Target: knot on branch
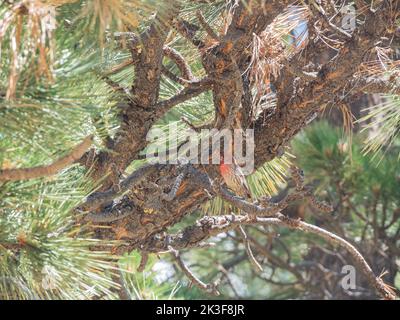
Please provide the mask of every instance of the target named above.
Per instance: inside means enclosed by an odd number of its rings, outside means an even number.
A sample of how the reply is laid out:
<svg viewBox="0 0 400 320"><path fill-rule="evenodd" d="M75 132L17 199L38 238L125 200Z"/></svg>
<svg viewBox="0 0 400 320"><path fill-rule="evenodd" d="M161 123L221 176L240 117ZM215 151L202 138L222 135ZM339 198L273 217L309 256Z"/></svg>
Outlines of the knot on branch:
<svg viewBox="0 0 400 320"><path fill-rule="evenodd" d="M311 187L305 185L305 179L303 170L292 165L291 170L291 176L295 184L296 189L296 193L292 195L294 201L296 197L303 197L308 200L308 201L311 206L319 211L328 213L333 211L333 206L323 201L318 200L315 196Z"/></svg>

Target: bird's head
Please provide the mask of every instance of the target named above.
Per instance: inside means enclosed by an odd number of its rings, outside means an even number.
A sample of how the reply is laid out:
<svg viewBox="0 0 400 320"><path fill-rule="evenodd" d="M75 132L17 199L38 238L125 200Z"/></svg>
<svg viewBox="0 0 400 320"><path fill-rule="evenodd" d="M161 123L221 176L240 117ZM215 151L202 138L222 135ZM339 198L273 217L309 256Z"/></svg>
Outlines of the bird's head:
<svg viewBox="0 0 400 320"><path fill-rule="evenodd" d="M230 169L229 165L225 164L226 163L221 163L219 167L220 171L221 174L223 175L229 173Z"/></svg>

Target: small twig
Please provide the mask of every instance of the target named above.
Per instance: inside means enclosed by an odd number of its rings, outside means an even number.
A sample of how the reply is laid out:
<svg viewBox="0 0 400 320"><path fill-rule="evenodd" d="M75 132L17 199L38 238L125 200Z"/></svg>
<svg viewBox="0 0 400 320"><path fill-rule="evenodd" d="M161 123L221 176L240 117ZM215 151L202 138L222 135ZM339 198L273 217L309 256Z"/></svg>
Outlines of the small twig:
<svg viewBox="0 0 400 320"><path fill-rule="evenodd" d="M112 276L112 280L117 284L119 288L115 289L117 291L116 292L121 300L132 300L131 294L130 293L126 286L123 274L121 269L118 266L118 274L113 274Z"/></svg>
<svg viewBox="0 0 400 320"><path fill-rule="evenodd" d="M87 137L79 144L67 155L57 160L51 164L46 166L39 166L30 168L14 169L8 169L0 170L0 181L15 181L31 179L49 176L53 175L57 173L61 170L71 165L82 157L83 155L89 148L93 142L93 136L91 135Z"/></svg>
<svg viewBox="0 0 400 320"><path fill-rule="evenodd" d="M317 10L320 15L324 20L331 28L345 36L350 39L352 38L352 35L341 28L340 28L331 22L329 18L327 16L325 11L322 7L315 5L315 6Z"/></svg>
<svg viewBox="0 0 400 320"><path fill-rule="evenodd" d="M252 264L256 271L257 272L262 272L263 270L262 266L259 264L254 255L251 248L249 240L245 231L242 226L239 226L237 229L241 235L244 241L244 245L251 264Z"/></svg>
<svg viewBox="0 0 400 320"><path fill-rule="evenodd" d="M172 256L175 260L178 266L189 279L191 282L193 284L203 291L207 293L212 294L217 296L221 294L219 292L217 289L215 284L207 284L203 282L194 275L190 269L186 266L181 257L179 251L176 250L171 247L169 247Z"/></svg>
<svg viewBox="0 0 400 320"><path fill-rule="evenodd" d="M208 78L200 80L191 82L189 86L185 88L174 96L168 99L159 102L154 105L154 109L156 109L156 118L164 114L173 107L192 98L197 96L211 88L212 82Z"/></svg>
<svg viewBox="0 0 400 320"><path fill-rule="evenodd" d="M202 125L196 126L188 119L187 118L183 116L182 118L181 116L181 121L185 123L187 125L193 130L196 132L200 132L203 129L212 129L213 125L214 124L207 123Z"/></svg>
<svg viewBox="0 0 400 320"><path fill-rule="evenodd" d="M101 75L100 77L116 92L120 92L125 94L128 97L130 97L130 94L129 89L123 87L118 83L107 76Z"/></svg>
<svg viewBox="0 0 400 320"><path fill-rule="evenodd" d="M111 178L113 186L112 187L116 193L120 193L121 192L120 179L121 173L115 163L112 163L110 166L111 173Z"/></svg>
<svg viewBox="0 0 400 320"><path fill-rule="evenodd" d="M142 160L147 159L147 160L161 157L167 159L173 159L178 153L179 155L180 148L189 142L189 139L185 139L175 147L174 148L170 148L166 150L153 152L155 153L153 154L146 154L138 155L137 160Z"/></svg>
<svg viewBox="0 0 400 320"><path fill-rule="evenodd" d="M207 22L200 10L197 10L196 12L196 16L200 24L207 33L211 38L218 41L220 40L219 37Z"/></svg>
<svg viewBox="0 0 400 320"><path fill-rule="evenodd" d="M290 169L292 178L295 183L296 187L296 191L297 189L299 191L303 189L304 185L304 172L300 169L294 166L293 165Z"/></svg>
<svg viewBox="0 0 400 320"><path fill-rule="evenodd" d="M149 254L147 252L143 251L141 253L141 260L139 265L137 269L138 272L142 272L144 271L149 259Z"/></svg>
<svg viewBox="0 0 400 320"><path fill-rule="evenodd" d="M358 12L364 12L364 11L369 9L367 5L364 0L354 0L354 2L357 7Z"/></svg>
<svg viewBox="0 0 400 320"><path fill-rule="evenodd" d="M199 27L193 24L188 22L181 19L178 19L176 23L174 24L174 28L185 38L191 42L195 47L200 48L198 49L205 47L204 43L200 40L195 38L195 34L199 29Z"/></svg>
<svg viewBox="0 0 400 320"><path fill-rule="evenodd" d="M309 204L316 209L322 212L326 212L328 213L333 211L333 206L323 201L319 201L312 192L310 188L306 187L304 184L304 174L302 170L294 166L291 167L291 172L292 178L295 183L296 187L296 191L304 194L304 198L308 200Z"/></svg>
<svg viewBox="0 0 400 320"><path fill-rule="evenodd" d="M297 66L289 62L286 66L287 66L288 71L295 76L303 79L308 81L312 81L317 79L317 73L311 72L307 72L302 70Z"/></svg>
<svg viewBox="0 0 400 320"><path fill-rule="evenodd" d="M311 206L319 211L328 213L333 212L334 209L333 206L323 201L320 201L312 194L306 196L309 201L309 203Z"/></svg>
<svg viewBox="0 0 400 320"><path fill-rule="evenodd" d="M118 73L123 70L127 67L132 65L134 64L132 60L127 60L113 67L102 75L105 77L108 77L117 73Z"/></svg>
<svg viewBox="0 0 400 320"><path fill-rule="evenodd" d="M225 278L226 279L234 294L236 299L239 299L240 297L240 296L235 287L233 283L230 278L229 271L225 269L223 265L219 264L221 265L218 265L218 268Z"/></svg>
<svg viewBox="0 0 400 320"><path fill-rule="evenodd" d="M189 81L184 79L176 75L166 67L163 64L162 69L162 74L169 78L171 80L180 84L184 86L186 86L191 82Z"/></svg>
<svg viewBox="0 0 400 320"><path fill-rule="evenodd" d="M118 41L121 40L127 42L129 42L128 43L131 49L132 48L140 43L140 37L134 33L132 32L114 32L113 35L114 39Z"/></svg>

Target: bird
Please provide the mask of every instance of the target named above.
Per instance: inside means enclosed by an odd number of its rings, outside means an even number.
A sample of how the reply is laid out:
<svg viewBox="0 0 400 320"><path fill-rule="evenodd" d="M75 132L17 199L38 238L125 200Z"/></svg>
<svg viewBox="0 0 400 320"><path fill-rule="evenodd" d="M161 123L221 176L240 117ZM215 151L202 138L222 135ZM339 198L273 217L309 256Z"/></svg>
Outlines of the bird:
<svg viewBox="0 0 400 320"><path fill-rule="evenodd" d="M225 163L223 158L221 155L221 159L219 167L220 173L227 187L237 195L248 200L252 199L251 193L244 174L240 167L233 158L232 163Z"/></svg>

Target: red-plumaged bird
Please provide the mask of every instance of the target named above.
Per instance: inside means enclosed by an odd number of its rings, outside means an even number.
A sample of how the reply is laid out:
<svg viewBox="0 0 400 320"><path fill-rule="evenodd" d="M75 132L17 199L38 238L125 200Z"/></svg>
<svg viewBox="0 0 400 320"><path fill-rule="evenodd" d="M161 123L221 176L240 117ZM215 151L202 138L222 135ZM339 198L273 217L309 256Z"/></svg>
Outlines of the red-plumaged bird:
<svg viewBox="0 0 400 320"><path fill-rule="evenodd" d="M231 164L224 163L223 158L221 158L220 169L220 173L222 177L228 188L236 194L236 195L246 199L251 199L251 194L247 182L243 173L239 165L234 162L233 160Z"/></svg>

